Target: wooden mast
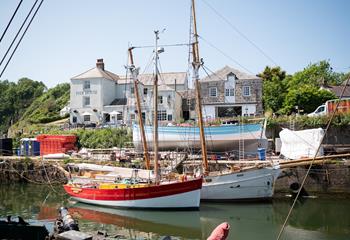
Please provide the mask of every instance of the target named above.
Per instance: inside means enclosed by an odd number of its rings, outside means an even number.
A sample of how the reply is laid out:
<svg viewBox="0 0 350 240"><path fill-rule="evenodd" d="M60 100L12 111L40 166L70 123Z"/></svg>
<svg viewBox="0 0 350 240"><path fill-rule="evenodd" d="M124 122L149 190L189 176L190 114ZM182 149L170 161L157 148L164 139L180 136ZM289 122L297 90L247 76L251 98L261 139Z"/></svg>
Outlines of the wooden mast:
<svg viewBox="0 0 350 240"><path fill-rule="evenodd" d="M159 177L158 172L159 171L158 166L158 47L159 31L157 30L158 31L154 31L156 37L155 42L155 74L153 90L153 103L154 107L153 118L153 143L154 149L154 167L155 181L156 185L159 181Z"/></svg>
<svg viewBox="0 0 350 240"><path fill-rule="evenodd" d="M140 100L138 88L138 80L137 78L138 72L134 65L134 63L132 51L133 47L128 49L129 54L130 64L130 68L134 82L134 90L136 99L136 103L138 119L141 135L141 140L143 145L143 149L146 165L147 170L151 169L150 168L150 160L148 150L147 142L144 129L144 125L142 115L141 105Z"/></svg>
<svg viewBox="0 0 350 240"><path fill-rule="evenodd" d="M199 76L200 60L199 55L198 38L196 20L195 6L195 2L196 1L192 0L192 14L193 18L194 36L195 40L193 44L193 63L192 61L193 69L193 78L195 79L196 101L197 110L198 118L198 123L200 132L200 136L202 155L204 174L206 174L209 172L207 155L207 151L204 130L203 123L202 108L200 90Z"/></svg>

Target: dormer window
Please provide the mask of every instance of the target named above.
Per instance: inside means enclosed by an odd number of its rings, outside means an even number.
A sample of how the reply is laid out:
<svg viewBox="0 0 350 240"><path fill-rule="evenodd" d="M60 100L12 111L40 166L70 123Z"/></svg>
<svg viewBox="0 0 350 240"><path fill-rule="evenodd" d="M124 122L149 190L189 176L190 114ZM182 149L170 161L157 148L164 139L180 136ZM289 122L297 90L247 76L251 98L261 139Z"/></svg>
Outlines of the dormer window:
<svg viewBox="0 0 350 240"><path fill-rule="evenodd" d="M84 81L83 84L83 90L90 90L90 81Z"/></svg>
<svg viewBox="0 0 350 240"><path fill-rule="evenodd" d="M237 78L235 74L231 73L227 75L227 80L230 82L234 82Z"/></svg>

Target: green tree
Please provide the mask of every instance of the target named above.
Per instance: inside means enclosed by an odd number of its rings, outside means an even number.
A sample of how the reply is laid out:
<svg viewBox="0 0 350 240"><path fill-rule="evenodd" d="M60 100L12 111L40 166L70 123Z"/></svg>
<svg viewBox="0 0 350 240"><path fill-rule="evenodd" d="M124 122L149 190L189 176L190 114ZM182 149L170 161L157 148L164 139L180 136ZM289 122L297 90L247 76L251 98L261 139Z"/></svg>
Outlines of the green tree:
<svg viewBox="0 0 350 240"><path fill-rule="evenodd" d="M286 84L289 89L296 89L305 84L314 86L315 87L319 87L323 85L337 85L341 84L342 80L342 75L333 71L332 67L328 61L323 60L319 62L309 65L301 71L295 73L289 80Z"/></svg>
<svg viewBox="0 0 350 240"><path fill-rule="evenodd" d="M267 110L271 110L274 112L276 112L282 107L286 91L284 80L286 77L286 72L280 69L282 68L278 67L274 67L272 68L268 66L266 66L263 72L258 75L259 77L263 79L263 101L264 109Z"/></svg>
<svg viewBox="0 0 350 240"><path fill-rule="evenodd" d="M313 111L320 105L326 101L337 97L331 92L326 90L324 90L310 84L306 84L301 86L297 89L290 89L287 94L284 100L283 107L284 108L280 111L285 114L289 114L292 112L296 112L296 105L299 110L303 110L305 114Z"/></svg>
<svg viewBox="0 0 350 240"><path fill-rule="evenodd" d="M0 132L5 133L10 125L18 121L21 116L37 97L41 96L46 89L45 85L41 82L39 82L26 78L20 78L17 83L10 82L6 80L4 81L0 81L0 103Z"/></svg>

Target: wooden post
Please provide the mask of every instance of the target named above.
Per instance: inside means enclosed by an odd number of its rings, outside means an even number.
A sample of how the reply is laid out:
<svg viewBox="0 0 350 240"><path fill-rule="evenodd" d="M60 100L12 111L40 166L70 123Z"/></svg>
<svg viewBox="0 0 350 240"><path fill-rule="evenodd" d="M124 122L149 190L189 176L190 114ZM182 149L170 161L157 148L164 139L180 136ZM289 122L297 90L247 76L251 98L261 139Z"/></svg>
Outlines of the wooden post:
<svg viewBox="0 0 350 240"><path fill-rule="evenodd" d="M133 56L132 52L132 48L130 48L128 49L131 67L131 71L133 76L134 84L134 90L136 99L136 103L138 119L140 129L141 139L143 145L143 149L146 165L147 170L151 169L150 168L150 160L148 151L147 140L145 135L143 119L142 118L142 112L141 107L139 94L138 87L138 82L136 70L134 64Z"/></svg>
<svg viewBox="0 0 350 240"><path fill-rule="evenodd" d="M198 123L200 132L200 136L202 155L204 174L207 174L209 171L208 165L207 152L205 136L203 124L202 108L200 90L199 75L198 70L199 72L200 62L199 55L198 38L196 20L195 8L195 4L194 0L192 0L192 9L193 21L194 33L195 41L193 44L193 74L195 79L196 101L197 110L198 118Z"/></svg>

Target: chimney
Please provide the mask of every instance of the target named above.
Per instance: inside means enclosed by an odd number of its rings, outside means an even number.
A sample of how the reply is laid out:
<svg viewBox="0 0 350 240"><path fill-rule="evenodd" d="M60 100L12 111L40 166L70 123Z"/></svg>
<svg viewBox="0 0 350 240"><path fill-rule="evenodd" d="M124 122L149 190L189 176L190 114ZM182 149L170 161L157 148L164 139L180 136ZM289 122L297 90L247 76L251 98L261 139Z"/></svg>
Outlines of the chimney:
<svg viewBox="0 0 350 240"><path fill-rule="evenodd" d="M97 59L96 66L98 68L104 71L104 64L103 59Z"/></svg>

